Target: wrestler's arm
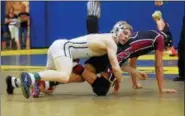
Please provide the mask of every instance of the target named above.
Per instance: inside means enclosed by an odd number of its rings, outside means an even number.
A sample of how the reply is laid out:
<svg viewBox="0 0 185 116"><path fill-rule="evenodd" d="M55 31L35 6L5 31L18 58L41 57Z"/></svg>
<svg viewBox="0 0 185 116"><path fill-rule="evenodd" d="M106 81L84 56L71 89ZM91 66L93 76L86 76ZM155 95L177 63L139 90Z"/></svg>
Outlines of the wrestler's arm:
<svg viewBox="0 0 185 116"><path fill-rule="evenodd" d="M136 77L141 80L146 80L144 79L148 78L147 74L143 72L137 71L137 70L126 63L125 63L121 65L122 72L123 71L130 73L132 81L133 88L138 89L142 88L142 85L138 83L137 82Z"/></svg>
<svg viewBox="0 0 185 116"><path fill-rule="evenodd" d="M164 44L163 37L160 35L156 41L156 45L155 56L155 69L157 82L159 90L159 92L170 93L175 93L176 91L177 90L171 89L164 89L164 78L163 67L163 63L162 59L163 55Z"/></svg>
<svg viewBox="0 0 185 116"><path fill-rule="evenodd" d="M108 41L107 42L107 46L106 44L107 48L107 52L110 64L111 64L112 71L116 78L116 81L114 83L114 89L113 93L116 94L117 94L121 86L122 72L121 68L118 62L117 55L117 46L113 40L112 41L110 40Z"/></svg>
<svg viewBox="0 0 185 116"><path fill-rule="evenodd" d="M138 78L139 80L143 80L147 78L147 77L146 73L138 71L134 68L133 68L127 64L122 64L121 67L122 71L129 72L127 73L133 74L133 76ZM136 78L135 79L136 81Z"/></svg>
<svg viewBox="0 0 185 116"><path fill-rule="evenodd" d="M162 58L163 52L161 47L160 50L156 50L155 55L155 65L156 77L159 89L160 92L162 92L162 90L164 86L163 82L164 84L164 80L163 67ZM130 66L133 68L136 68L136 64L137 58L131 58L130 62ZM137 84L136 77L132 74L131 73L132 82L133 84Z"/></svg>
<svg viewBox="0 0 185 116"><path fill-rule="evenodd" d="M158 85L159 90L161 93L164 87L164 81L163 66L162 58L163 52L162 51L156 50L155 55L155 67L156 77Z"/></svg>
<svg viewBox="0 0 185 116"><path fill-rule="evenodd" d="M135 58L130 58L130 66L135 69L136 69L136 67L137 57L133 57ZM131 76L133 86L136 86L137 85L137 81L135 76L132 74L130 74Z"/></svg>
<svg viewBox="0 0 185 116"><path fill-rule="evenodd" d="M164 86L163 82L164 84L164 79L163 68L162 57L163 53L162 50L156 50L155 55L155 65L156 77L158 85L159 90L161 93ZM133 68L136 68L136 64L137 58L131 58L130 62L130 66ZM137 85L137 83L135 75L131 74L132 81L133 85Z"/></svg>
<svg viewBox="0 0 185 116"><path fill-rule="evenodd" d="M115 43L112 43L112 41L108 41L107 44L107 50L109 61L111 65L112 70L114 74L118 81L121 81L122 73L121 67L119 65L117 57L117 47Z"/></svg>

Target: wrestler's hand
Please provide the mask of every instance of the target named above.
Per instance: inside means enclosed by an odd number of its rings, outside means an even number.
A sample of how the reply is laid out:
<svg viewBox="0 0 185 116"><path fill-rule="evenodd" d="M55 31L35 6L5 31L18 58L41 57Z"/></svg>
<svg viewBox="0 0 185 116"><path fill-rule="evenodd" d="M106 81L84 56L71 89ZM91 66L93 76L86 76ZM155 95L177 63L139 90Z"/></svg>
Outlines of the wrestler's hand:
<svg viewBox="0 0 185 116"><path fill-rule="evenodd" d="M41 92L46 93L44 94L50 95L54 92L55 88L54 86L52 89L47 89L49 90L45 89L45 87L41 84L40 84L39 88Z"/></svg>
<svg viewBox="0 0 185 116"><path fill-rule="evenodd" d="M174 93L178 92L174 89L161 89L163 90L159 92L163 93Z"/></svg>
<svg viewBox="0 0 185 116"><path fill-rule="evenodd" d="M148 75L144 72L138 72L140 76L140 80L146 80L148 77Z"/></svg>
<svg viewBox="0 0 185 116"><path fill-rule="evenodd" d="M119 80L115 80L114 85L114 87L113 94L117 94L120 89L121 85L121 81Z"/></svg>
<svg viewBox="0 0 185 116"><path fill-rule="evenodd" d="M138 79L141 80L146 80L146 78L148 78L147 74L143 72L139 72L135 71L131 73Z"/></svg>
<svg viewBox="0 0 185 116"><path fill-rule="evenodd" d="M138 83L134 85L133 86L132 88L136 89L140 89L144 87L139 83Z"/></svg>

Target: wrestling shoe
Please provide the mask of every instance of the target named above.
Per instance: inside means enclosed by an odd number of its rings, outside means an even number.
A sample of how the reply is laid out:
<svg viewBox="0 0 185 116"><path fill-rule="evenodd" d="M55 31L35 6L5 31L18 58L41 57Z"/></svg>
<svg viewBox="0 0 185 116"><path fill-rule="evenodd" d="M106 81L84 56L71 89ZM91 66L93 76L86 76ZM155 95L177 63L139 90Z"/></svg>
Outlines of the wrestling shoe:
<svg viewBox="0 0 185 116"><path fill-rule="evenodd" d="M178 52L176 51L174 47L169 47L171 48L168 48L170 52L170 54L168 55L173 56L178 56Z"/></svg>
<svg viewBox="0 0 185 116"><path fill-rule="evenodd" d="M184 77L181 77L177 76L177 77L172 80L175 81L184 81L185 79Z"/></svg>
<svg viewBox="0 0 185 116"><path fill-rule="evenodd" d="M7 88L6 87L7 94L13 94L14 90L14 87L12 85L12 76L8 75L6 78L6 82Z"/></svg>
<svg viewBox="0 0 185 116"><path fill-rule="evenodd" d="M153 19L156 20L160 20L162 17L162 15L161 11L155 11L152 15Z"/></svg>
<svg viewBox="0 0 185 116"><path fill-rule="evenodd" d="M29 98L30 96L30 88L32 83L31 78L29 74L25 72L23 72L22 74L21 72L21 76L22 90L23 94L25 98Z"/></svg>

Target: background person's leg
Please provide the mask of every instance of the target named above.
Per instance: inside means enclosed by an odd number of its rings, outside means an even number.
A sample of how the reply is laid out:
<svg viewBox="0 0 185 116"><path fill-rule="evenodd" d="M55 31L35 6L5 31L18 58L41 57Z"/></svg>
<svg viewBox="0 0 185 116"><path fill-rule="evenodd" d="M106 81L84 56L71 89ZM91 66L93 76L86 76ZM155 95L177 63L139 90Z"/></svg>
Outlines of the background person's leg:
<svg viewBox="0 0 185 116"><path fill-rule="evenodd" d="M178 67L179 73L178 77L174 78L174 81L184 81L185 79L184 70L185 72L185 61L184 63L185 58L184 60L185 54L184 48L185 49L184 47L185 45L184 41L185 43L184 39L185 41L185 35L184 37L185 31L185 15L183 18L183 24L181 33L181 37L178 45L178 52L179 56L178 61Z"/></svg>
<svg viewBox="0 0 185 116"><path fill-rule="evenodd" d="M15 36L16 48L19 49L20 49L20 45L19 36L19 28L15 26L14 29Z"/></svg>
<svg viewBox="0 0 185 116"><path fill-rule="evenodd" d="M98 33L99 28L98 19L97 17L93 16L88 16L87 21L87 30L88 34L94 33Z"/></svg>
<svg viewBox="0 0 185 116"><path fill-rule="evenodd" d="M27 42L28 40L28 34L27 36L28 31L27 28L24 28L24 39L23 37L24 41L24 45L23 43L24 47L24 49L28 48Z"/></svg>
<svg viewBox="0 0 185 116"><path fill-rule="evenodd" d="M13 49L13 41L15 37L14 30L12 25L9 25L8 27L10 32L11 38L9 42L9 48L12 49Z"/></svg>
<svg viewBox="0 0 185 116"><path fill-rule="evenodd" d="M26 41L26 49L30 49L30 27L28 27L27 30L26 36L27 34Z"/></svg>
<svg viewBox="0 0 185 116"><path fill-rule="evenodd" d="M26 45L27 41L27 28L21 28L22 34L21 38L22 37L21 41L22 39L21 45L23 49L27 48L27 43Z"/></svg>
<svg viewBox="0 0 185 116"><path fill-rule="evenodd" d="M19 38L20 44L20 48L23 49L22 42L23 32L21 26L19 29Z"/></svg>

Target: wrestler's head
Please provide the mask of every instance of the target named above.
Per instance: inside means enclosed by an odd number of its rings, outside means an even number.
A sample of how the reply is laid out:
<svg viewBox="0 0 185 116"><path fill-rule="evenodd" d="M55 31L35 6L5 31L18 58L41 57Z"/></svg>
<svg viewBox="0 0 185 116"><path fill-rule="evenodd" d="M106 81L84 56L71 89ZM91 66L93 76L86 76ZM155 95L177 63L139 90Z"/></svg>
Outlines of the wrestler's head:
<svg viewBox="0 0 185 116"><path fill-rule="evenodd" d="M122 43L120 44L125 44L130 38L133 32L133 30L132 26L125 21L118 21L114 26L111 32L113 35L113 37L115 37L117 42Z"/></svg>

